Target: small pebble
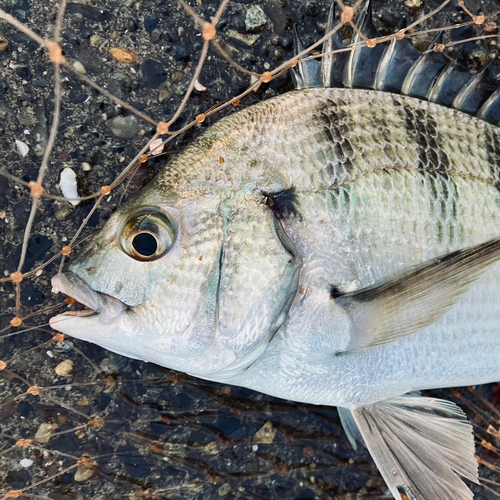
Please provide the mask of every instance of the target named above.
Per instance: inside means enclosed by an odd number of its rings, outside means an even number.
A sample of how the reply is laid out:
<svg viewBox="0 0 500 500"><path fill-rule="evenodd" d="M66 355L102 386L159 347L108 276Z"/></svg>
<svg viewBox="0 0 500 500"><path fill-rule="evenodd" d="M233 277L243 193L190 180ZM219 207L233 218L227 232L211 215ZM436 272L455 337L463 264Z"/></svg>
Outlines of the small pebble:
<svg viewBox="0 0 500 500"><path fill-rule="evenodd" d="M154 155L157 155L163 152L164 147L163 140L161 139L155 139L157 140L151 142L150 147L150 151L153 152Z"/></svg>
<svg viewBox="0 0 500 500"><path fill-rule="evenodd" d="M129 64L135 63L140 58L137 54L131 50L125 48L121 48L115 47L117 48L111 48L109 51L113 58L119 62Z"/></svg>
<svg viewBox="0 0 500 500"><path fill-rule="evenodd" d="M20 461L20 465L25 468L26 468L30 467L33 463L33 461L29 459L23 459Z"/></svg>
<svg viewBox="0 0 500 500"><path fill-rule="evenodd" d="M111 132L114 136L119 138L128 139L135 137L138 133L140 129L137 118L133 114L125 117L118 116L106 121L106 126Z"/></svg>
<svg viewBox="0 0 500 500"><path fill-rule="evenodd" d="M51 358L55 357L53 356L55 355L51 352L53 351L48 350L50 351L46 351L46 354Z"/></svg>
<svg viewBox="0 0 500 500"><path fill-rule="evenodd" d="M83 171L90 171L91 169L91 165L89 163L85 162L84 161L81 165Z"/></svg>
<svg viewBox="0 0 500 500"><path fill-rule="evenodd" d="M73 206L77 206L80 202L80 200L74 198L78 198L77 181L76 174L71 168L67 167L62 170L60 177L60 182L59 186L63 195Z"/></svg>
<svg viewBox="0 0 500 500"><path fill-rule="evenodd" d="M57 424L42 423L39 427L36 433L34 438L37 442L42 443L48 443L51 437L52 433L52 431L56 429L58 427Z"/></svg>
<svg viewBox="0 0 500 500"><path fill-rule="evenodd" d="M58 364L55 368L55 370L56 374L62 377L67 377L73 370L74 364L72 360L67 359Z"/></svg>
<svg viewBox="0 0 500 500"><path fill-rule="evenodd" d="M21 141L16 139L15 142L18 149L23 157L27 155L29 151L29 148L27 144Z"/></svg>
<svg viewBox="0 0 500 500"><path fill-rule="evenodd" d="M90 37L90 45L94 47L98 47L102 39L103 38L99 35L95 34Z"/></svg>
<svg viewBox="0 0 500 500"><path fill-rule="evenodd" d="M268 421L257 431L254 437L255 441L262 444L269 444L273 442L275 438L277 430L273 426L272 422Z"/></svg>
<svg viewBox="0 0 500 500"><path fill-rule="evenodd" d="M248 9L246 13L245 20L245 26L247 30L251 32L260 31L265 28L269 20L261 6L257 5L251 5Z"/></svg>
<svg viewBox="0 0 500 500"><path fill-rule="evenodd" d="M86 74L86 70L82 63L78 61L75 61L73 64L74 69L79 73L82 74Z"/></svg>
<svg viewBox="0 0 500 500"><path fill-rule="evenodd" d="M0 52L3 52L8 50L9 44L8 40L4 36L0 35Z"/></svg>
<svg viewBox="0 0 500 500"><path fill-rule="evenodd" d="M77 470L74 477L74 480L78 482L83 482L90 478L94 474L93 470L82 466L78 466Z"/></svg>

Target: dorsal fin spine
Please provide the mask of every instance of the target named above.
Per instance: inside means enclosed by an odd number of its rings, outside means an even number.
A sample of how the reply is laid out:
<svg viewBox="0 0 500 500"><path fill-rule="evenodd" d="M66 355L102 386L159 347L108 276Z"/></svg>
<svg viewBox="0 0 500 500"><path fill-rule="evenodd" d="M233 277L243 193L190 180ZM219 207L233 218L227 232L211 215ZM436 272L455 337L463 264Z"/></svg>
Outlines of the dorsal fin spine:
<svg viewBox="0 0 500 500"><path fill-rule="evenodd" d="M341 50L346 48L337 30L323 45L324 56L320 64L315 60L300 62L292 71L295 86L299 89L315 87L333 87L362 88L400 93L432 102L474 115L490 123L500 124L500 92L497 79L491 75L490 63L476 76L471 76L464 64L451 60L443 51L443 32L438 34L429 48L423 54L416 49L409 38L393 38L388 42L379 43L370 48L365 46L345 52ZM371 0L367 0L357 22L361 33L368 39L380 37L372 21ZM329 16L326 31L331 31L337 24L335 17L335 8L333 3ZM303 46L295 26L295 55L303 50ZM353 36L351 46L360 43L364 38L356 31Z"/></svg>

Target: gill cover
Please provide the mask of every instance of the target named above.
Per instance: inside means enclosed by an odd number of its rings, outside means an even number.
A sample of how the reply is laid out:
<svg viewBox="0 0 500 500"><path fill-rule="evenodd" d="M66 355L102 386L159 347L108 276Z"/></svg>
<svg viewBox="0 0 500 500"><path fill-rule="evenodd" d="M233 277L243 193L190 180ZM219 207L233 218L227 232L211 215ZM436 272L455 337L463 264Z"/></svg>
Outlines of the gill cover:
<svg viewBox="0 0 500 500"><path fill-rule="evenodd" d="M246 368L259 357L284 321L297 291L302 260L295 246L286 233L278 217L268 206L256 203L254 198L237 198L235 205L226 205L222 208L223 216L223 242L217 306L218 310L218 327L221 337L236 355L236 362L214 374L218 379L233 376Z"/></svg>

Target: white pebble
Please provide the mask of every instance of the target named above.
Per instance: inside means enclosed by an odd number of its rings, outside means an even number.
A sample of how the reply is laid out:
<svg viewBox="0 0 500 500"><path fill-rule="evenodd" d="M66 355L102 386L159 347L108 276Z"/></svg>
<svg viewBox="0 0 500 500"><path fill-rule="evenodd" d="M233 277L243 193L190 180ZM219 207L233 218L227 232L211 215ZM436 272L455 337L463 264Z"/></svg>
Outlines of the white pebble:
<svg viewBox="0 0 500 500"><path fill-rule="evenodd" d="M157 139L153 141L152 141L150 145L150 151L155 155L157 155L163 152L164 147L163 140L161 139Z"/></svg>
<svg viewBox="0 0 500 500"><path fill-rule="evenodd" d="M91 169L91 165L87 162L83 162L81 165L83 171L90 171Z"/></svg>
<svg viewBox="0 0 500 500"><path fill-rule="evenodd" d="M20 152L23 157L27 155L29 151L29 147L23 142L19 140L15 140L15 142Z"/></svg>
<svg viewBox="0 0 500 500"><path fill-rule="evenodd" d="M256 445L252 445L252 451L256 452L258 449L258 445L254 444Z"/></svg>
<svg viewBox="0 0 500 500"><path fill-rule="evenodd" d="M206 87L201 84L198 80L195 80L194 87L197 91L202 92L206 91Z"/></svg>
<svg viewBox="0 0 500 500"><path fill-rule="evenodd" d="M62 170L60 178L60 188L64 197L73 205L75 206L79 204L81 201L74 198L78 198L77 183L76 178L76 174L71 168L67 167Z"/></svg>
<svg viewBox="0 0 500 500"><path fill-rule="evenodd" d="M26 468L30 467L33 463L33 461L29 459L23 459L20 461L20 465L25 468Z"/></svg>
<svg viewBox="0 0 500 500"><path fill-rule="evenodd" d="M26 129L22 132L26 135L30 135L30 134L29 130Z"/></svg>
<svg viewBox="0 0 500 500"><path fill-rule="evenodd" d="M54 353L53 355L52 351L49 350L45 353L51 358L55 357L54 356Z"/></svg>

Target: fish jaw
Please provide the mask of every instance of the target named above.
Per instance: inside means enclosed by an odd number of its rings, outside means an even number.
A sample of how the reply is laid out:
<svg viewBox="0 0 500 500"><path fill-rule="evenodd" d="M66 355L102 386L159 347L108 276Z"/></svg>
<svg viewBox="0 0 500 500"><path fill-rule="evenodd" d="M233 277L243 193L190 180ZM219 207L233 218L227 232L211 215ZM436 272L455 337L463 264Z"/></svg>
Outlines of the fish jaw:
<svg viewBox="0 0 500 500"><path fill-rule="evenodd" d="M116 298L96 291L89 287L82 279L72 272L55 275L52 279L53 291L63 293L73 298L90 309L89 311L75 312L68 312L52 317L49 321L50 326L60 332L79 339L99 344L105 341L109 349L130 357L136 357L127 351L123 350L123 342L117 343L115 339L121 339L132 332L130 319L128 315L128 306Z"/></svg>

